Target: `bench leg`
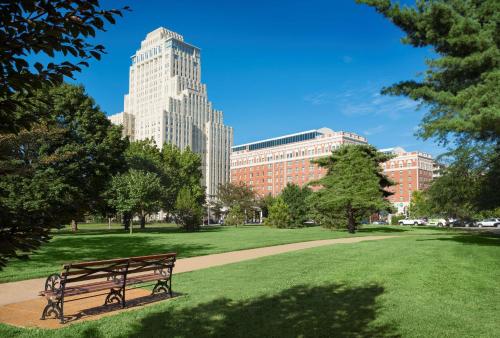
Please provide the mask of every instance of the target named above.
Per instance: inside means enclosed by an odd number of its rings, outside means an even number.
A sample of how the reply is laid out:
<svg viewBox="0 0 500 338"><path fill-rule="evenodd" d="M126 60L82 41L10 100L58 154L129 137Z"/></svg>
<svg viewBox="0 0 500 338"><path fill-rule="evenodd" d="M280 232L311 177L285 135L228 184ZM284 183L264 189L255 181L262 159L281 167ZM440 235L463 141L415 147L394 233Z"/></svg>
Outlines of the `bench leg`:
<svg viewBox="0 0 500 338"><path fill-rule="evenodd" d="M41 320L45 320L47 318L46 317L54 315L55 317L56 318L60 320L61 324L65 323L64 322L63 301L63 299L59 299L55 301L48 299L48 303L45 307L42 313Z"/></svg>
<svg viewBox="0 0 500 338"><path fill-rule="evenodd" d="M105 301L104 305L106 305L115 301L121 304L124 309L125 305L125 288L123 287L119 289L112 288L106 298Z"/></svg>
<svg viewBox="0 0 500 338"><path fill-rule="evenodd" d="M171 278L164 280L158 280L152 291L152 294L158 293L163 290L165 292L166 292L172 297Z"/></svg>

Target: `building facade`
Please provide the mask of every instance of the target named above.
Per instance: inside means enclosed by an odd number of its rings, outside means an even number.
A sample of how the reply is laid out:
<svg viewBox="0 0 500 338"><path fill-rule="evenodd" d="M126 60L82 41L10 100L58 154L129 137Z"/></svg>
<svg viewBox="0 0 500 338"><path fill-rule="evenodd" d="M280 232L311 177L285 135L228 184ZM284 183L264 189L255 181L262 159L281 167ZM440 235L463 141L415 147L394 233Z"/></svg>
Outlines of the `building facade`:
<svg viewBox="0 0 500 338"><path fill-rule="evenodd" d="M230 180L230 154L233 137L233 129L224 124L222 111L214 109L208 99L206 85L201 82L201 57L199 48L185 42L182 35L161 27L147 34L140 47L132 57L129 73L129 93L124 96L124 112L110 116L111 122L124 125L124 133L133 140L153 139L160 148L166 143L171 143L182 149L189 147L202 157L203 180L209 196L215 195L218 185Z"/></svg>
<svg viewBox="0 0 500 338"><path fill-rule="evenodd" d="M402 214L406 214L411 200L411 196L414 191L428 189L435 173L435 164L432 155L416 151L408 152L399 147L395 148L381 149L380 151L394 155L394 158L382 164L383 170L387 177L391 179L396 184L388 189L388 190L394 193L388 199L392 202L398 213Z"/></svg>
<svg viewBox="0 0 500 338"><path fill-rule="evenodd" d="M293 183L301 186L312 180L325 176L326 170L312 163L311 160L326 156L343 144L367 144L367 139L353 133L332 130L327 128L316 129L270 139L236 146L232 147L231 158L231 183L244 183L259 195L264 196L269 194L277 196L288 183Z"/></svg>

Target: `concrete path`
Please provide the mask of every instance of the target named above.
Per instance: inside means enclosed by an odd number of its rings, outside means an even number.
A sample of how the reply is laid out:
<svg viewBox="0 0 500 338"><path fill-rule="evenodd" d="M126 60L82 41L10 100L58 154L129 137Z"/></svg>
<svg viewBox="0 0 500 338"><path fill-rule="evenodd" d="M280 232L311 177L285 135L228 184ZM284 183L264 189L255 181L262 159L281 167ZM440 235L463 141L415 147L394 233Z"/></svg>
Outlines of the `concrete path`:
<svg viewBox="0 0 500 338"><path fill-rule="evenodd" d="M224 253L186 258L177 260L174 270L174 274L192 271L233 263L299 250L334 244L350 243L399 237L394 236L372 236L354 237L335 239L319 240L279 245L267 247L228 252ZM45 278L34 279L0 284L0 306L24 301L39 298L38 292L44 288Z"/></svg>

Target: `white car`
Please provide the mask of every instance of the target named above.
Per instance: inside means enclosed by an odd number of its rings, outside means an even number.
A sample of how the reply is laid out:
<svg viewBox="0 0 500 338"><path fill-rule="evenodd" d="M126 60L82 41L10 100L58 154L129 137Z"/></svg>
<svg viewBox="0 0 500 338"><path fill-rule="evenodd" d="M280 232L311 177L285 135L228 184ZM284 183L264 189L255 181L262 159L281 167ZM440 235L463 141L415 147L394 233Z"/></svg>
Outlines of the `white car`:
<svg viewBox="0 0 500 338"><path fill-rule="evenodd" d="M490 218L477 222L477 225L480 227L500 227L500 218Z"/></svg>
<svg viewBox="0 0 500 338"><path fill-rule="evenodd" d="M398 223L400 225L425 225L426 223L424 220L420 219L401 219L403 220L399 220Z"/></svg>
<svg viewBox="0 0 500 338"><path fill-rule="evenodd" d="M441 219L429 219L426 224L428 225L441 227L446 226L447 226L452 222L451 220Z"/></svg>

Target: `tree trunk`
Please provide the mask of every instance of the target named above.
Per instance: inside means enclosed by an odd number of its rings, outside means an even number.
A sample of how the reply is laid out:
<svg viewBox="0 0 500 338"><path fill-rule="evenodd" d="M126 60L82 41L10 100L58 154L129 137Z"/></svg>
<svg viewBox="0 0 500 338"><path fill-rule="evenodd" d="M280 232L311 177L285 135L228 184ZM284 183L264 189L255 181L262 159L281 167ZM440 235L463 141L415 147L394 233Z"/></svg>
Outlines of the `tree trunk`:
<svg viewBox="0 0 500 338"><path fill-rule="evenodd" d="M354 234L356 229L356 223L354 215L354 212L350 209L349 208L348 215L348 232Z"/></svg>
<svg viewBox="0 0 500 338"><path fill-rule="evenodd" d="M108 217L108 230L111 230L111 217Z"/></svg>
<svg viewBox="0 0 500 338"><path fill-rule="evenodd" d="M141 214L140 217L140 227L141 229L145 229L146 217L145 215Z"/></svg>
<svg viewBox="0 0 500 338"><path fill-rule="evenodd" d="M130 226L130 217L129 213L123 213L123 225L125 230L129 230Z"/></svg>
<svg viewBox="0 0 500 338"><path fill-rule="evenodd" d="M76 220L72 220L71 223L71 227L73 232L76 232L78 229L78 225Z"/></svg>

